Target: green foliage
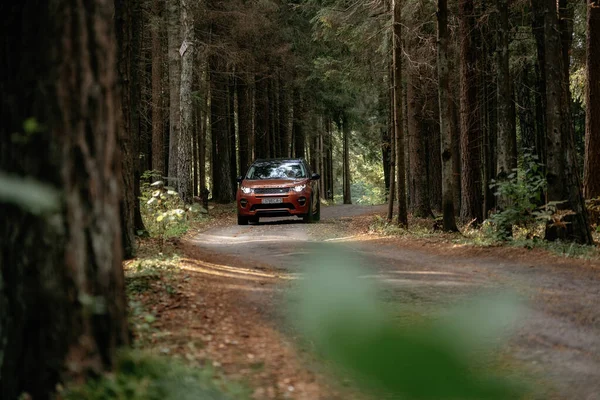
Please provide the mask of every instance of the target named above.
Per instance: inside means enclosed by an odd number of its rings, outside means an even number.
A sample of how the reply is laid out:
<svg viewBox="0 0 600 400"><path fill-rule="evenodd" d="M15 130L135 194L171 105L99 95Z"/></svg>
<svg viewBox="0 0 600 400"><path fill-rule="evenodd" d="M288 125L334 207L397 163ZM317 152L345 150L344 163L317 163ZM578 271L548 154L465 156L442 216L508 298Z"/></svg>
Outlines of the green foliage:
<svg viewBox="0 0 600 400"><path fill-rule="evenodd" d="M19 177L10 175L0 171L0 201L17 205L22 209L33 214L39 214L55 212L60 208L60 194L58 190L53 187L30 178Z"/></svg>
<svg viewBox="0 0 600 400"><path fill-rule="evenodd" d="M430 322L400 326L376 300L376 292L367 279L360 279L365 273L356 264L355 258L342 256L342 250L320 246L314 258L304 264L313 266L299 283L295 317L297 325L321 353L335 362L344 374L353 376L358 384L384 397L414 399L501 399L518 398L516 387L494 377L485 369L486 361L483 357L514 322L518 314L518 308L513 296L502 296L476 301Z"/></svg>
<svg viewBox="0 0 600 400"><path fill-rule="evenodd" d="M68 387L61 393L61 397L66 400L188 400L210 400L243 399L249 398L247 390L237 385L226 382L215 375L214 371L208 367L200 368L191 368L175 361L148 355L140 352L127 352L120 356L113 374L103 376L98 379L88 381L83 386L75 387Z"/></svg>
<svg viewBox="0 0 600 400"><path fill-rule="evenodd" d="M513 170L505 179L498 181L492 180L490 187L494 190L494 194L503 203L503 207L500 211L493 213L489 219L492 228L489 232L499 239L506 239L507 235L511 235L510 226L526 226L539 221L543 217L538 207L541 202L541 196L547 185L546 180L543 174L542 166L538 161L538 157L530 153L525 153L520 167Z"/></svg>
<svg viewBox="0 0 600 400"><path fill-rule="evenodd" d="M188 230L190 219L208 211L196 204L188 205L184 204L175 190L171 187L165 186L163 182L156 179L160 177L160 173L153 171L147 171L142 176L141 193L141 211L144 222L151 236L161 238L162 240L180 236Z"/></svg>

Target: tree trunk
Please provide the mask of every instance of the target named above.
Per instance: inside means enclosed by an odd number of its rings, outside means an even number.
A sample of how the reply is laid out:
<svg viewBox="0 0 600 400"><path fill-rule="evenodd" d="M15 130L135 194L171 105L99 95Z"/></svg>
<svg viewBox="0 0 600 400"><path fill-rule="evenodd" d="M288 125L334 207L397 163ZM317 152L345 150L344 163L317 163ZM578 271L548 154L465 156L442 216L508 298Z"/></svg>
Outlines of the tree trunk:
<svg viewBox="0 0 600 400"><path fill-rule="evenodd" d="M449 37L448 28L448 13L447 0L438 0L438 10L437 14L438 28L437 54L438 76L438 87L440 115L441 156L442 170L442 196L443 230L455 232L458 231L455 219L455 212L453 182L454 184L452 159L453 151L452 145L453 141L452 128L452 99L450 93L449 79L450 75L448 61L448 41Z"/></svg>
<svg viewBox="0 0 600 400"><path fill-rule="evenodd" d="M123 185L124 193L121 204L124 257L128 259L133 257L135 252L135 233L139 231L146 231L141 218L139 202L140 190L140 172L139 153L141 85L140 75L141 71L140 57L141 53L141 34L140 29L141 7L137 0L128 0L116 3L115 23L119 57L117 63L121 88L121 109L122 113L120 142L121 152Z"/></svg>
<svg viewBox="0 0 600 400"><path fill-rule="evenodd" d="M408 227L408 222L406 198L405 165L404 132L402 128L403 115L402 104L402 47L401 14L402 5L399 0L393 0L393 78L394 88L393 93L394 115L394 123L396 154L397 174L396 180L398 197L398 225L402 227Z"/></svg>
<svg viewBox="0 0 600 400"><path fill-rule="evenodd" d="M303 158L306 156L305 145L304 121L305 115L304 106L302 96L299 90L295 90L294 93L293 119L292 132L294 143L294 156L297 158Z"/></svg>
<svg viewBox="0 0 600 400"><path fill-rule="evenodd" d="M461 218L467 222L474 220L479 223L483 220L482 210L481 161L481 136L477 96L477 56L475 18L473 0L459 0L459 28L461 43L460 48L461 58L460 73L461 100L460 107L461 135L461 192L462 196L461 207Z"/></svg>
<svg viewBox="0 0 600 400"><path fill-rule="evenodd" d="M50 399L58 383L70 379L83 380L91 376L97 376L112 367L118 347L128 343L128 335L122 261L121 223L119 209L122 185L118 138L121 117L118 91L114 9L112 2L70 2L58 0L45 4L35 2L20 2L3 8L5 21L0 28L0 86L2 93L0 100L0 169L17 177L34 179L59 191L54 211L38 213L19 205L0 202L0 370L0 399L15 399L25 392L35 399ZM30 118L38 123L37 129L29 129L26 141L14 141L18 134L23 137L23 122ZM123 22L123 13L130 11L129 5L116 2L117 22Z"/></svg>
<svg viewBox="0 0 600 400"><path fill-rule="evenodd" d="M546 239L551 240L561 239L575 241L588 244L592 243L591 234L579 184L579 178L574 160L574 144L568 120L568 111L564 109L570 100L565 98L568 92L565 86L564 63L556 2L552 0L544 0L545 21L544 25L545 47L546 92L547 156L547 171L546 176L548 184L547 197L549 202L564 202L558 204L557 208L570 210L575 213L563 219L568 224L549 224L546 229Z"/></svg>
<svg viewBox="0 0 600 400"><path fill-rule="evenodd" d="M255 81L255 146L256 158L269 158L269 143L268 139L269 135L269 115L268 92L268 81L264 76L257 75Z"/></svg>
<svg viewBox="0 0 600 400"><path fill-rule="evenodd" d="M250 165L251 160L249 140L252 132L252 105L248 83L244 79L243 77L238 77L236 89L237 90L238 110L238 130L239 150L240 174L245 174Z"/></svg>
<svg viewBox="0 0 600 400"><path fill-rule="evenodd" d="M235 94L237 82L236 83L235 75L231 75L228 80L228 106L227 121L230 144L230 168L231 178L232 196L235 198L237 186L238 167L237 156L237 145L235 121Z"/></svg>
<svg viewBox="0 0 600 400"><path fill-rule="evenodd" d="M289 140L288 128L289 124L289 111L287 91L285 81L280 76L279 83L278 103L279 105L279 123L278 127L279 135L279 144L281 153L281 157L289 157L289 147L290 149Z"/></svg>
<svg viewBox="0 0 600 400"><path fill-rule="evenodd" d="M584 173L584 191L585 197L589 199L600 197L600 113L597 111L600 110L600 0L588 0L587 31L587 56L586 61L587 65L586 74L587 79L586 94L586 129L585 150Z"/></svg>
<svg viewBox="0 0 600 400"><path fill-rule="evenodd" d="M226 204L233 201L233 192L230 169L230 141L227 120L227 112L228 107L227 102L228 83L224 73L223 62L218 57L214 55L210 57L210 87L211 99L210 103L211 115L211 127L212 149L213 158L212 165L213 198L216 202Z"/></svg>
<svg viewBox="0 0 600 400"><path fill-rule="evenodd" d="M165 175L164 148L164 127L162 111L162 71L163 53L161 33L162 17L162 0L152 0L152 12L153 20L151 23L152 47L152 77L151 75L152 84L152 169L159 172L161 175Z"/></svg>
<svg viewBox="0 0 600 400"><path fill-rule="evenodd" d="M390 147L389 174L390 180L389 185L388 200L387 221L392 223L393 215L393 211L394 203L396 195L396 187L395 183L396 179L396 154L395 137L394 128L390 132ZM393 101L393 98L389 99Z"/></svg>
<svg viewBox="0 0 600 400"><path fill-rule="evenodd" d="M192 88L194 81L193 77L194 59L194 25L192 3L188 0L181 0L181 23L183 31L184 47L181 64L180 113L180 129L178 141L177 156L177 185L179 194L184 203L191 204L193 197L192 170L192 161L193 157L192 148L192 138L194 134L194 112L192 92Z"/></svg>
<svg viewBox="0 0 600 400"><path fill-rule="evenodd" d="M425 137L427 133L427 129L423 115L418 114L425 108L422 102L422 93L419 93L417 86L422 88L422 83L415 79L415 75L418 75L418 71L412 71L407 74L407 104L409 163L410 176L409 185L410 203L413 215L418 218L426 218L432 215L430 207L428 187L427 160L428 155L425 151Z"/></svg>
<svg viewBox="0 0 600 400"><path fill-rule="evenodd" d="M497 55L497 69L498 73L497 84L498 135L497 150L497 174L498 178L506 177L517 166L515 117L512 111L512 102L511 81L509 65L509 17L508 0L496 0L500 16L500 22L498 32L499 51Z"/></svg>
<svg viewBox="0 0 600 400"><path fill-rule="evenodd" d="M536 43L537 52L535 96L536 141L537 147L535 151L538 156L544 173L547 164L546 151L546 77L544 27L544 0L531 0L532 10L532 30Z"/></svg>
<svg viewBox="0 0 600 400"><path fill-rule="evenodd" d="M352 204L351 193L351 181L350 170L349 147L349 137L351 133L348 119L346 115L341 116L341 127L343 139L343 204Z"/></svg>
<svg viewBox="0 0 600 400"><path fill-rule="evenodd" d="M178 168L177 164L178 160L178 143L180 127L180 102L181 58L179 51L181 44L180 17L180 0L167 0L168 36L169 95L169 125L170 129L169 136L169 147L168 170L169 184L174 184L173 179L177 178Z"/></svg>

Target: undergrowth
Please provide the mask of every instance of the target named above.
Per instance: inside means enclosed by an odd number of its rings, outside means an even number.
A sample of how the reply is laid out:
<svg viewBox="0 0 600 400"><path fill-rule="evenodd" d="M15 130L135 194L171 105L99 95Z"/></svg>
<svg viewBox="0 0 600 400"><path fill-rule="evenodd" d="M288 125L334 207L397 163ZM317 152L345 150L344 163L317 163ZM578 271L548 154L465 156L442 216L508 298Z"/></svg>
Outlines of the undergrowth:
<svg viewBox="0 0 600 400"><path fill-rule="evenodd" d="M533 224L526 227L514 227L511 240L501 239L492 232L494 228L489 221L485 221L481 226L477 227L469 224L460 226L460 233L447 233L436 229L436 220L430 219L421 219L409 218L409 229L400 228L394 221L389 222L383 217L376 215L369 227L369 232L385 236L391 236L408 237L418 239L430 239L455 244L468 245L480 247L496 247L503 246L530 249L542 249L564 257L587 259L592 259L600 257L600 249L594 245L585 245L569 242L543 240L544 224ZM600 241L600 235L595 233L594 238L596 242Z"/></svg>
<svg viewBox="0 0 600 400"><path fill-rule="evenodd" d="M152 356L139 351L129 351L121 354L118 358L114 372L94 380L90 380L83 385L72 387L68 387L60 394L60 398L67 400L105 400L109 399L122 400L204 400L249 399L249 393L244 387L225 380L217 375L211 367L193 368L171 358Z"/></svg>

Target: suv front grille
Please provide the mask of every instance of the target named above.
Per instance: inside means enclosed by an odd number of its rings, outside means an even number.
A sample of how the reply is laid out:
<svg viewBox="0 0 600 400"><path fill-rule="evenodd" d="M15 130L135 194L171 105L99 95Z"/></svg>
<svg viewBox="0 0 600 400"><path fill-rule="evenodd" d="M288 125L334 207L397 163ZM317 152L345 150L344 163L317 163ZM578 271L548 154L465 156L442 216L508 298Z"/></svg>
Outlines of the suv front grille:
<svg viewBox="0 0 600 400"><path fill-rule="evenodd" d="M291 188L257 188L253 190L255 194L284 194L289 192Z"/></svg>
<svg viewBox="0 0 600 400"><path fill-rule="evenodd" d="M293 204L289 203L277 203L275 204L256 204L251 206L250 211L263 210L270 210L281 209L294 210L295 208Z"/></svg>

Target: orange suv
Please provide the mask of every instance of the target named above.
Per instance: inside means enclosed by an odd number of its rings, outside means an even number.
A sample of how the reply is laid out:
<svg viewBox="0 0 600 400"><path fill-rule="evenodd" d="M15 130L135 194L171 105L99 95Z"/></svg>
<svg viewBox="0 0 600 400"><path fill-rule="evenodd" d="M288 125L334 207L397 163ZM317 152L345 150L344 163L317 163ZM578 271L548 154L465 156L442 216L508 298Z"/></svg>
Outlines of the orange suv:
<svg viewBox="0 0 600 400"><path fill-rule="evenodd" d="M236 195L238 215L238 225L246 225L250 222L258 223L260 217L278 217L295 216L303 218L304 222L318 221L320 217L319 187L317 182L320 178L319 174L311 173L309 166L303 159L257 159L249 168L245 177L238 177L239 187Z"/></svg>

